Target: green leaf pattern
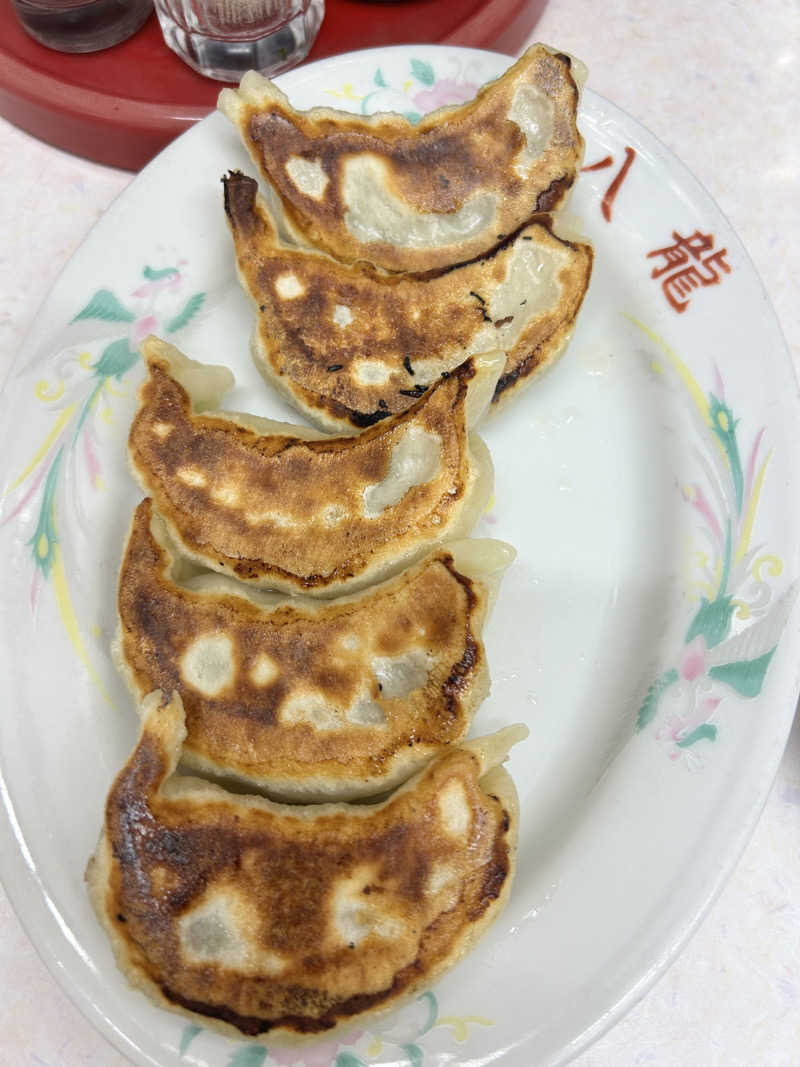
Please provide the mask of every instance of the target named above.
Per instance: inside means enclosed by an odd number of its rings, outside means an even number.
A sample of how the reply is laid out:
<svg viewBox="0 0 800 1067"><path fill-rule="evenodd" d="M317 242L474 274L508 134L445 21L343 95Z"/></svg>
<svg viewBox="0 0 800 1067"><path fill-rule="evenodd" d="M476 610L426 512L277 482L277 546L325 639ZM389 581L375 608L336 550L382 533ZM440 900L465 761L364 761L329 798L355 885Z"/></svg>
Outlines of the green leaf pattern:
<svg viewBox="0 0 800 1067"><path fill-rule="evenodd" d="M410 1043L401 1047L407 1056L410 1067L423 1067L424 1055L422 1050L417 1044Z"/></svg>
<svg viewBox="0 0 800 1067"><path fill-rule="evenodd" d="M146 265L142 272L144 278L148 281L156 281L176 276L178 272L176 268L170 267L159 269L154 269Z"/></svg>
<svg viewBox="0 0 800 1067"><path fill-rule="evenodd" d="M27 543L32 549L35 565L46 580L50 577L58 541L55 520L55 496L64 452L63 445L57 452L46 477L37 525L32 537Z"/></svg>
<svg viewBox="0 0 800 1067"><path fill-rule="evenodd" d="M166 325L166 333L172 333L185 327L194 317L203 305L205 298L205 293L199 292L191 296L178 315L168 321Z"/></svg>
<svg viewBox="0 0 800 1067"><path fill-rule="evenodd" d="M679 677L676 668L669 668L657 680L650 685L644 700L639 710L637 718L637 730L642 731L656 716L660 699L665 690L678 681Z"/></svg>
<svg viewBox="0 0 800 1067"><path fill-rule="evenodd" d="M701 605L693 619L686 634L685 643L688 644L699 635L703 636L707 648L713 648L724 640L728 635L734 608L730 594L716 597L713 601L709 602L707 598L702 598Z"/></svg>
<svg viewBox="0 0 800 1067"><path fill-rule="evenodd" d="M109 322L129 323L134 321L135 315L123 306L114 293L106 289L101 289L96 292L87 304L73 319L73 323L83 320L91 319Z"/></svg>
<svg viewBox="0 0 800 1067"><path fill-rule="evenodd" d="M334 1062L333 1067L367 1067L363 1060L349 1050L338 1052Z"/></svg>
<svg viewBox="0 0 800 1067"><path fill-rule="evenodd" d="M761 691L766 673L777 646L755 660L737 662L710 667L708 673L710 677L729 686L742 696L752 699L758 695Z"/></svg>
<svg viewBox="0 0 800 1067"><path fill-rule="evenodd" d="M711 393L709 397L709 412L713 431L725 451L730 469L738 512L741 513L743 501L744 480L736 432L739 420L734 419L732 411L726 404Z"/></svg>
<svg viewBox="0 0 800 1067"><path fill-rule="evenodd" d="M428 87L433 85L435 81L435 76L433 68L430 63L417 59L411 59L411 71L414 77L423 84Z"/></svg>
<svg viewBox="0 0 800 1067"><path fill-rule="evenodd" d="M102 379L111 378L120 381L136 363L139 358L138 352L131 349L127 338L116 340L107 345L97 362L92 367L95 376Z"/></svg>
<svg viewBox="0 0 800 1067"><path fill-rule="evenodd" d="M717 727L710 723L704 723L699 726L684 738L676 741L677 747L682 749L689 748L698 741L703 740L715 741L717 734Z"/></svg>
<svg viewBox="0 0 800 1067"><path fill-rule="evenodd" d="M184 1028L179 1045L179 1055L183 1057L196 1037L202 1032L202 1028L193 1024L189 1024Z"/></svg>
<svg viewBox="0 0 800 1067"><path fill-rule="evenodd" d="M436 1024L438 1017L438 1004L436 996L431 991L426 991L417 1000L424 1003L428 1006L428 1016L420 1031L419 1037L427 1033Z"/></svg>
<svg viewBox="0 0 800 1067"><path fill-rule="evenodd" d="M246 1046L235 1051L228 1062L228 1067L262 1067L266 1060L268 1054L268 1050L265 1046L258 1044Z"/></svg>

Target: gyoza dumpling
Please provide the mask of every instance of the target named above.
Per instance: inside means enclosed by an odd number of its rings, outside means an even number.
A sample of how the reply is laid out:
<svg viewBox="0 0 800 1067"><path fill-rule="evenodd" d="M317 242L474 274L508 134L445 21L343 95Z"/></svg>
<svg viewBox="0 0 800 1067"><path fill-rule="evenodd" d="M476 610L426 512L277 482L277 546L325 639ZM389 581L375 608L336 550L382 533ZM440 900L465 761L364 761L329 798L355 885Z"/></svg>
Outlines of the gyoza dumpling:
<svg viewBox="0 0 800 1067"><path fill-rule="evenodd" d="M327 601L265 593L218 574L184 577L163 523L147 499L137 507L123 558L118 587L119 630L113 654L137 701L155 689L180 692L186 713L187 735L183 759L187 766L219 776L232 776L281 797L296 800L348 799L385 791L407 778L446 745L462 740L490 684L480 632L503 572L515 551L502 542L477 538L439 547L408 571L355 595Z"/></svg>
<svg viewBox="0 0 800 1067"><path fill-rule="evenodd" d="M395 414L411 406L424 387L473 353L497 346L506 352L506 364L496 386L494 402L517 394L521 386L556 360L566 346L588 285L592 266L592 247L555 236L549 216L524 227L492 252L453 269L417 274L387 274L364 264L345 265L324 254L281 244L265 202L257 195L256 181L236 172L225 179L225 210L233 234L240 280L257 308L252 352L258 369L290 402L325 430L346 430L370 425L387 410Z"/></svg>
<svg viewBox="0 0 800 1067"><path fill-rule="evenodd" d="M561 205L577 175L585 146L575 123L583 68L569 57L538 44L530 48L507 72L481 89L474 100L461 106L443 108L422 118L416 126L395 113L363 117L321 107L305 112L294 111L283 92L254 71L245 75L238 90L224 89L219 96L219 109L235 124L258 168L280 197L288 224L306 240L344 261L362 259L391 270L425 270L462 262L487 251L537 213L553 211Z"/></svg>
<svg viewBox="0 0 800 1067"><path fill-rule="evenodd" d="M250 1036L273 1031L276 1036L321 1033L392 1005L425 987L469 950L504 907L512 879L517 831L517 798L512 780L500 766L509 748L528 733L525 727L510 727L495 735L450 748L380 805L282 806L261 798L231 794L203 780L174 776L185 731L180 698L155 693L145 700L141 740L109 791L101 840L86 873L91 900L125 977L160 1006L188 1014L199 1024Z"/></svg>
<svg viewBox="0 0 800 1067"><path fill-rule="evenodd" d="M313 430L245 415L208 411L233 384L233 375L223 367L208 367L185 358L177 349L151 336L141 347L148 374L139 392L139 404L127 444L132 471L163 517L180 551L202 565L262 587L329 597L375 581L411 563L437 543L467 535L487 504L492 482L492 465L486 445L469 430L489 403L505 360L502 351L473 357L433 383L411 408L351 437L328 437Z"/></svg>

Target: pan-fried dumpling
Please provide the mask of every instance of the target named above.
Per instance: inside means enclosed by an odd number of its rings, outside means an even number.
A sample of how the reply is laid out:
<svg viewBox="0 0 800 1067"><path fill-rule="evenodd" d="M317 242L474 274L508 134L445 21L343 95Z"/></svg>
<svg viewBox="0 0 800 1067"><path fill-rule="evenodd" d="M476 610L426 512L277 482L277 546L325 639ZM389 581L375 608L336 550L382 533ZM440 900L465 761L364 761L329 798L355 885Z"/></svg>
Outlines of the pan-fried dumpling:
<svg viewBox="0 0 800 1067"><path fill-rule="evenodd" d="M294 111L283 92L255 72L246 73L238 90L224 89L219 96L219 108L237 127L260 172L280 196L288 225L306 240L344 261L362 259L391 270L424 270L462 262L487 251L537 213L553 211L561 205L579 170L584 146L576 122L582 67L565 55L536 44L504 74L481 89L474 100L462 106L441 108L414 125L395 113L363 117L321 107L305 112Z"/></svg>
<svg viewBox="0 0 800 1067"><path fill-rule="evenodd" d="M387 274L364 264L344 265L326 255L281 244L265 202L257 194L257 182L237 172L224 179L226 212L234 240L240 279L258 311L252 350L258 370L295 406L325 430L343 431L372 424L386 409L393 414L408 409L426 386L471 354L496 346L506 351L506 364L496 386L494 401L504 400L559 357L568 341L589 282L592 264L592 247L557 237L547 216L523 228L490 253L453 269L419 274Z"/></svg>
<svg viewBox="0 0 800 1067"><path fill-rule="evenodd" d="M203 780L174 776L184 734L181 700L154 693L146 699L140 741L109 791L100 843L86 873L91 900L127 979L161 1006L189 1014L195 1022L253 1036L272 1031L276 1037L324 1032L395 1003L424 987L467 952L501 911L511 886L517 830L517 797L511 778L500 765L510 747L528 733L522 725L449 749L381 805L282 806L259 797L235 795Z"/></svg>
<svg viewBox="0 0 800 1067"><path fill-rule="evenodd" d="M187 737L182 758L187 766L219 776L232 776L282 798L303 801L352 798L386 791L409 777L444 746L462 740L490 683L480 631L503 571L513 558L514 550L503 542L481 539L456 542L436 549L410 570L356 595L325 601L261 592L217 573L181 578L181 560L175 556L163 523L147 499L136 509L121 568L118 588L119 628L113 656L138 701L155 689L180 692L186 713Z"/></svg>
<svg viewBox="0 0 800 1067"><path fill-rule="evenodd" d="M330 597L380 579L418 559L432 544L465 536L486 506L492 483L491 459L482 440L468 431L489 403L505 359L501 351L470 358L448 375L438 378L406 413L391 416L355 436L331 438L305 428L237 414L198 412L218 403L221 394L234 383L229 371L192 362L171 346L151 336L141 347L149 374L139 392L139 407L129 434L129 458L133 472L161 515L181 552L206 567L263 587Z"/></svg>

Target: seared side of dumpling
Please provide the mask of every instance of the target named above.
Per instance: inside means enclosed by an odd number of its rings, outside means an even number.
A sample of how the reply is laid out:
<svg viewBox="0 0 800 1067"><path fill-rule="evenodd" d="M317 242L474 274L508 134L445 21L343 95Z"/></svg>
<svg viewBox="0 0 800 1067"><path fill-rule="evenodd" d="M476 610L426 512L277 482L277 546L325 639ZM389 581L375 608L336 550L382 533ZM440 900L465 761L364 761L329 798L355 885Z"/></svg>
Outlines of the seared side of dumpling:
<svg viewBox="0 0 800 1067"><path fill-rule="evenodd" d="M511 778L499 765L512 745L528 733L525 727L510 727L498 734L449 749L381 805L282 806L261 798L235 795L202 780L174 776L185 731L180 698L155 693L146 699L139 743L109 791L100 843L87 871L90 897L124 974L159 1005L189 1014L198 1022L251 1036L274 1031L276 1036L325 1032L395 1003L426 986L468 950L500 912L511 886L517 830L517 797Z"/></svg>
<svg viewBox="0 0 800 1067"><path fill-rule="evenodd" d="M236 778L282 798L309 801L352 798L385 791L409 777L444 746L462 740L490 684L480 632L503 572L515 551L503 542L481 539L453 543L435 550L411 569L362 593L330 601L263 593L220 575L206 574L180 580L181 566L162 521L145 499L136 510L123 559L118 585L119 632L113 649L115 659L138 702L154 689L180 692L186 713L185 765L216 775Z"/></svg>
<svg viewBox="0 0 800 1067"><path fill-rule="evenodd" d="M288 246L279 240L275 224L254 180L236 172L224 179L226 213L233 236L240 280L253 301L256 314L252 353L258 369L292 404L328 432L364 428L386 412L396 413L408 409L425 389L444 372L452 370L468 356L495 346L506 351L506 362L493 399L515 395L522 384L554 363L566 346L589 283L593 253L590 245L558 238L547 215L524 227L493 251L456 268L422 273L386 274L365 264L343 265L326 254Z"/></svg>
<svg viewBox="0 0 800 1067"><path fill-rule="evenodd" d="M492 483L491 461L484 444L468 430L489 402L505 360L501 351L470 358L446 376L439 377L407 412L386 418L360 435L330 438L308 429L237 414L199 413L192 396L202 394L202 406L219 401L219 388L233 382L230 372L193 362L165 342L149 337L141 347L149 375L140 389L139 404L128 439L132 471L163 517L181 552L204 566L266 588L328 596L375 581L411 563L436 543L466 535L485 507Z"/></svg>
<svg viewBox="0 0 800 1067"><path fill-rule="evenodd" d="M222 90L218 106L236 126L261 173L279 195L289 225L307 241L346 261L361 259L391 270L425 270L468 260L489 250L537 213L553 211L561 205L579 170L584 145L576 123L582 68L569 57L539 44L530 48L504 75L481 88L474 100L462 106L443 108L423 117L416 126L395 113L365 117L320 107L304 112L294 110L283 93L254 71L245 75L238 90Z"/></svg>

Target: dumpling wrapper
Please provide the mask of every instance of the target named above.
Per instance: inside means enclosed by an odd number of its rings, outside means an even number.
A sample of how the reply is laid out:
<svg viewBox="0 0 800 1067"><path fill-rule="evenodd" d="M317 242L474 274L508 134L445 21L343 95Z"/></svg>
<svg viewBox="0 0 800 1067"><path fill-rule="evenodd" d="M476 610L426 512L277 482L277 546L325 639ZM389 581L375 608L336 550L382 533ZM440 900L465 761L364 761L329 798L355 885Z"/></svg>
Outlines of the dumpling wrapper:
<svg viewBox="0 0 800 1067"><path fill-rule="evenodd" d="M362 259L391 270L418 271L464 262L489 250L533 216L561 206L578 173L585 146L576 124L580 87L585 74L582 64L543 45L534 45L501 77L484 86L472 102L431 112L414 125L398 114L379 114L366 117L322 107L303 112L293 109L285 95L263 76L248 71L237 90L223 89L217 106L236 125L258 169L280 198L289 228L304 240L347 262Z"/></svg>
<svg viewBox="0 0 800 1067"><path fill-rule="evenodd" d="M590 245L558 237L547 215L523 228L490 253L455 268L425 273L387 274L366 264L344 265L325 254L283 244L254 180L235 172L224 179L226 215L233 235L240 281L253 300L257 318L252 341L253 357L260 372L288 401L327 432L364 428L390 413L405 411L432 380L461 363L467 356L496 346L506 351L506 363L495 389L493 408L555 362L568 343L590 279L593 255Z"/></svg>
<svg viewBox="0 0 800 1067"><path fill-rule="evenodd" d="M306 428L240 414L210 411L233 384L231 371L190 361L172 346L150 336L141 347L148 374L139 391L139 407L130 429L128 454L132 470L146 494L150 495L182 554L207 567L262 587L329 597L379 580L415 561L434 544L466 536L485 508L493 480L491 458L482 440L468 431L487 407L505 360L502 351L469 358L449 375L438 379L408 411L388 418L358 435L332 438Z"/></svg>
<svg viewBox="0 0 800 1067"><path fill-rule="evenodd" d="M350 799L386 791L409 777L441 749L466 737L475 711L489 691L489 677L480 633L504 570L516 554L510 545L485 538L445 544L404 573L358 594L329 601L265 593L215 573L188 577L168 540L165 525L146 499L136 509L121 567L118 594L120 624L113 656L138 703L154 689L181 693L188 731L182 760L187 767L257 787L283 799L310 801Z"/></svg>
<svg viewBox="0 0 800 1067"><path fill-rule="evenodd" d="M390 1007L423 989L467 952L497 917L510 893L519 809L513 781L500 765L510 747L527 735L527 727L516 726L448 750L380 805L283 806L262 798L232 794L203 780L174 775L185 731L180 697L153 693L144 702L142 732L134 752L110 789L100 841L86 873L91 900L125 977L160 1006L189 1015L196 1024L250 1037L268 1032L277 1039L320 1033L361 1020L366 1014Z"/></svg>

